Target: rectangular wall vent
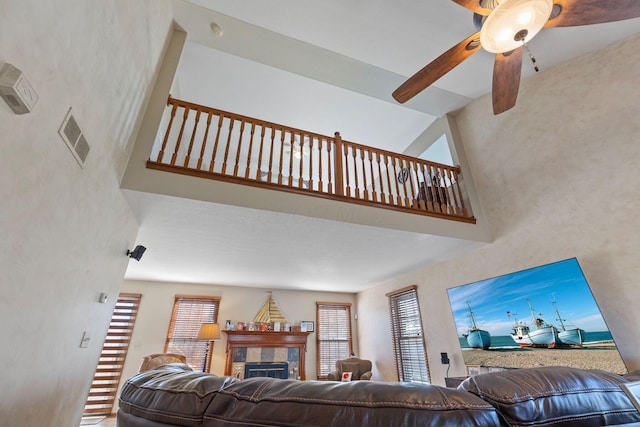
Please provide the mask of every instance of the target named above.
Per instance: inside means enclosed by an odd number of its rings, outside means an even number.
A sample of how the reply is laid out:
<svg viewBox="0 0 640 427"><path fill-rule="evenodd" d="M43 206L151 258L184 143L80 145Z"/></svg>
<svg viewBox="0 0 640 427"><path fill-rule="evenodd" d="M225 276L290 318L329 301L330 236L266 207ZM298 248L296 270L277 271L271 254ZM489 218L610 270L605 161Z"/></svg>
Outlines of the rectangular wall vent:
<svg viewBox="0 0 640 427"><path fill-rule="evenodd" d="M83 169L86 158L90 150L90 147L74 117L70 108L62 123L62 124L59 130L59 134L70 150L74 157Z"/></svg>

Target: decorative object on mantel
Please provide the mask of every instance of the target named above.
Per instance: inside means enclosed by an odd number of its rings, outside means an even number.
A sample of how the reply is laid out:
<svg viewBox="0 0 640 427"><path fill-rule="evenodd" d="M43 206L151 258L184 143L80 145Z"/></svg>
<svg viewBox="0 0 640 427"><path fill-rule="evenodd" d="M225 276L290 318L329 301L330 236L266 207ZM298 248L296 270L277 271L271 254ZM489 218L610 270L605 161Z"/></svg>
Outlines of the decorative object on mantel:
<svg viewBox="0 0 640 427"><path fill-rule="evenodd" d="M269 295L259 311L255 317L253 321L256 325L259 325L257 329L262 330L261 324L266 323L267 325L271 325L276 322L285 323L288 321L286 319L282 314L279 309L277 304L274 299L271 292L269 292Z"/></svg>
<svg viewBox="0 0 640 427"><path fill-rule="evenodd" d="M314 322L312 321L302 321L300 325L301 327L301 331L304 332L314 332Z"/></svg>

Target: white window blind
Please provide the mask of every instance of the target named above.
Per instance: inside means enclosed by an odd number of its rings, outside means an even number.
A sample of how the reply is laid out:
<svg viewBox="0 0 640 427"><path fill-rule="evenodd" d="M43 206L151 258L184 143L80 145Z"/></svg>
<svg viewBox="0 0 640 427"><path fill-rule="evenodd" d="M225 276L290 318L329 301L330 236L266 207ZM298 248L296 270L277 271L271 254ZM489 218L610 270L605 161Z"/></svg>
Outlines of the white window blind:
<svg viewBox="0 0 640 427"><path fill-rule="evenodd" d="M426 356L426 350L422 328L422 324L416 288L414 285L388 294L390 305L391 322L395 353L396 364L399 381L430 383L428 366Z"/></svg>
<svg viewBox="0 0 640 427"><path fill-rule="evenodd" d="M317 326L316 330L317 348L317 373L318 379L326 378L328 374L334 370L336 361L347 358L351 355L352 349L350 303L343 303L317 302Z"/></svg>
<svg viewBox="0 0 640 427"><path fill-rule="evenodd" d="M220 297L176 295L165 346L164 352L182 354L187 358L187 364L195 370L209 371L210 359L212 353L211 348L207 356L207 340L198 340L197 336L202 323L217 323Z"/></svg>

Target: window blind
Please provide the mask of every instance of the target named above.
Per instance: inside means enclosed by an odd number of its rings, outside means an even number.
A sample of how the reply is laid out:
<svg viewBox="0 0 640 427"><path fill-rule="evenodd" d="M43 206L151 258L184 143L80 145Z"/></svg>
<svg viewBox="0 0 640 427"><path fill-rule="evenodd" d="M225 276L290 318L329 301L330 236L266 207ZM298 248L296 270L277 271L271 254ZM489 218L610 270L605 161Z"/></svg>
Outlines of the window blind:
<svg viewBox="0 0 640 427"><path fill-rule="evenodd" d="M430 383L428 366L426 356L426 350L422 328L422 324L416 286L411 286L386 294L389 298L392 332L398 376L400 381Z"/></svg>
<svg viewBox="0 0 640 427"><path fill-rule="evenodd" d="M127 294L123 293L118 296L91 386L82 416L108 415L111 413L129 346L141 298L141 294Z"/></svg>
<svg viewBox="0 0 640 427"><path fill-rule="evenodd" d="M176 295L175 299L164 351L168 353L177 353L185 356L190 367L195 370L209 371L212 348L209 348L207 356L208 341L197 339L198 332L202 323L217 323L220 297Z"/></svg>
<svg viewBox="0 0 640 427"><path fill-rule="evenodd" d="M316 332L317 348L317 375L318 379L322 379L326 378L328 374L334 370L336 361L347 358L352 354L352 348L350 303L341 303L317 302Z"/></svg>

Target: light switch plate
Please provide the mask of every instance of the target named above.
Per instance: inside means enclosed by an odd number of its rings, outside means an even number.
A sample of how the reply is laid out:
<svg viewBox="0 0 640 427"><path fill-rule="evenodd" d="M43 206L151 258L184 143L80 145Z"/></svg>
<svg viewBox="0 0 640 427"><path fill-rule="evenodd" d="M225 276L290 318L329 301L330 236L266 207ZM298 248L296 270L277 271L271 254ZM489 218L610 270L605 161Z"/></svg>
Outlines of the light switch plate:
<svg viewBox="0 0 640 427"><path fill-rule="evenodd" d="M80 348L88 348L91 338L87 332L88 331L84 331L83 334L82 339L80 344Z"/></svg>

